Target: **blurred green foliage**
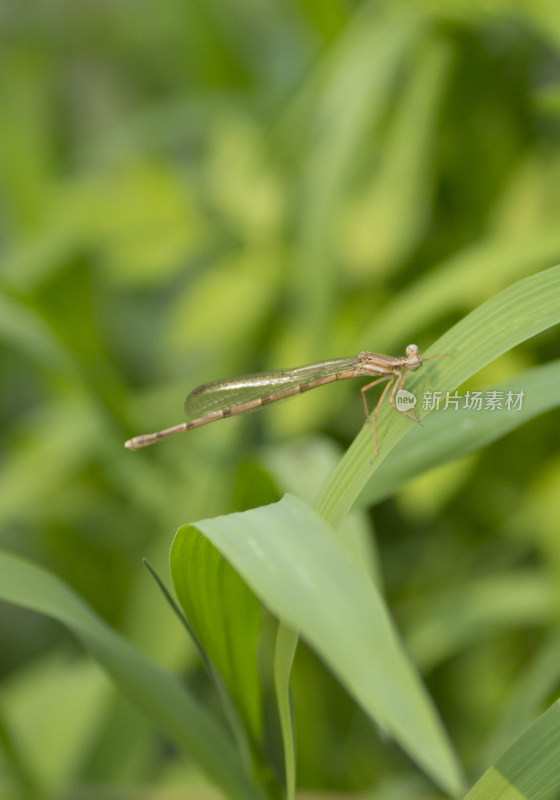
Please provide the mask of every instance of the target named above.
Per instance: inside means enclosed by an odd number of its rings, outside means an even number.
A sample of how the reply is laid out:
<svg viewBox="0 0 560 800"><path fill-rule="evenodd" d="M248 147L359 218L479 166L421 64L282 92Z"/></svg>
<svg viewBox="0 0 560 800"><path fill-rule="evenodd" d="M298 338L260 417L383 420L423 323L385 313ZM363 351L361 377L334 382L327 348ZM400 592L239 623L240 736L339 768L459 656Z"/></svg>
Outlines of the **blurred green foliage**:
<svg viewBox="0 0 560 800"><path fill-rule="evenodd" d="M183 672L202 694L208 691L192 648L139 561L145 554L164 576L173 532L181 523L271 501L289 487L291 443L322 480L363 422L363 410L353 382L312 392L293 403L190 433L145 452L125 452L124 439L182 421L182 399L199 383L255 370L355 354L363 349L399 354L411 340L425 348L451 323L510 283L560 261L560 11L553 0L388 0L375 2L262 0L83 3L29 0L0 6L0 547L39 562L70 583L105 619L165 666ZM558 411L551 411L483 451L421 477L356 524L375 526L388 602L420 663L447 726L473 776L510 742L498 724L524 680L554 645L560 605L557 589L543 608L539 585L557 586L560 569L557 504L560 482ZM186 771L136 712L122 702L59 626L4 605L0 618L0 796L11 800L36 791L38 796L95 797L95 786L132 786L185 786ZM379 741L375 731L309 651L299 648L294 677L301 786L356 791L405 771L405 761ZM507 354L468 385L481 389L558 356L558 331L550 331ZM428 620L442 608L480 608L449 647L430 639ZM495 579L514 598L491 620L485 614ZM3 726L13 734L24 765L18 776L10 759ZM540 678L555 697L558 668ZM520 584L527 602L515 602L513 587ZM315 481L301 474L303 495Z"/></svg>

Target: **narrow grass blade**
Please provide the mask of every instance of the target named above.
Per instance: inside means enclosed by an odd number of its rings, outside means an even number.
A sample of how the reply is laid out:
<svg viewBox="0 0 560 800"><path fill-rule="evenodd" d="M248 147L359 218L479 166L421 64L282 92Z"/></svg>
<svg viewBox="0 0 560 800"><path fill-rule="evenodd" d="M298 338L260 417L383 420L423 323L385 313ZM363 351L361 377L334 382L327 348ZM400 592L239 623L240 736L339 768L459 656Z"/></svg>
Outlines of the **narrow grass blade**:
<svg viewBox="0 0 560 800"><path fill-rule="evenodd" d="M274 666L274 679L284 752L286 791L286 800L294 800L296 789L296 769L295 736L290 686L290 676L299 638L298 634L282 623L279 623L275 645Z"/></svg>

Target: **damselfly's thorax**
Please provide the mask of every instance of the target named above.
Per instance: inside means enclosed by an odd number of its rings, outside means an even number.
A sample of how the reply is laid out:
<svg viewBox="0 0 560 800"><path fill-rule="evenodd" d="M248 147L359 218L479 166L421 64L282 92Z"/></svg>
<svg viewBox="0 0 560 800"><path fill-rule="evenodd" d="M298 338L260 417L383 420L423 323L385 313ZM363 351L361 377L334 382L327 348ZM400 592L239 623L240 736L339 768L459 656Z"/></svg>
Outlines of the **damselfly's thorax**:
<svg viewBox="0 0 560 800"><path fill-rule="evenodd" d="M403 370L415 371L422 366L423 360L419 353L418 345L411 344L406 349L406 355L401 357L393 357L375 353L364 351L360 354L358 368L360 374L365 375L387 375L393 373L399 373Z"/></svg>

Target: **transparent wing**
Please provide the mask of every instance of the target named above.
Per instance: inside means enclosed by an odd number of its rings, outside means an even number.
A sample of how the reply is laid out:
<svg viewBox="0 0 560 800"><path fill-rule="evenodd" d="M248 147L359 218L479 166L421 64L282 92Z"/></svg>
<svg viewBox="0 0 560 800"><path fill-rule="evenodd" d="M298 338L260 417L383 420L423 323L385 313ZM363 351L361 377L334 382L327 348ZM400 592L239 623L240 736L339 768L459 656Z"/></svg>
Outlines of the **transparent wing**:
<svg viewBox="0 0 560 800"><path fill-rule="evenodd" d="M359 356L350 358L329 360L291 369L285 369L253 374L202 385L191 392L185 400L185 411L189 419L197 419L227 408L233 409L260 398L271 398L276 394L293 389L295 394L300 388L312 383L353 369L359 361Z"/></svg>

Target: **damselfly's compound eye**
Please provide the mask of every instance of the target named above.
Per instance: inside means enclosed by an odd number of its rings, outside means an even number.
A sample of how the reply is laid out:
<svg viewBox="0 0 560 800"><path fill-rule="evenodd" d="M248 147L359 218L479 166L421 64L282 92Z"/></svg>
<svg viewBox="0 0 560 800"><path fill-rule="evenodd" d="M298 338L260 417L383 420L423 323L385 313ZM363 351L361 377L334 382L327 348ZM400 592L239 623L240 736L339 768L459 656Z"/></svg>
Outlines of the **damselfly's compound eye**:
<svg viewBox="0 0 560 800"><path fill-rule="evenodd" d="M422 360L419 354L419 349L417 345L411 344L406 349L406 364L409 370L414 371L420 368L422 364Z"/></svg>
<svg viewBox="0 0 560 800"><path fill-rule="evenodd" d="M414 357L414 356L418 357L419 355L419 350L418 346L414 344L411 344L407 346L406 350L406 354L408 358Z"/></svg>

